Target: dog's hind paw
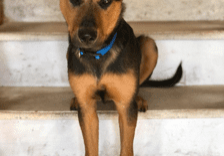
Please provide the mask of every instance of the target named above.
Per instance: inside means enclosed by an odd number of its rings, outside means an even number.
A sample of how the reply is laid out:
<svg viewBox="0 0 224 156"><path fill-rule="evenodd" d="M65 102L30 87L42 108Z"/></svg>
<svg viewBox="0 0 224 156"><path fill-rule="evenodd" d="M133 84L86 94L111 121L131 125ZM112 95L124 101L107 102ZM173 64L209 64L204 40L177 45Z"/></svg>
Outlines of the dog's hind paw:
<svg viewBox="0 0 224 156"><path fill-rule="evenodd" d="M142 98L143 97L137 96L136 98L136 102L138 107L138 111L142 112L146 112L148 108L148 106L147 101Z"/></svg>
<svg viewBox="0 0 224 156"><path fill-rule="evenodd" d="M70 105L70 109L71 111L78 110L78 103L76 98L74 98L76 97L72 98Z"/></svg>

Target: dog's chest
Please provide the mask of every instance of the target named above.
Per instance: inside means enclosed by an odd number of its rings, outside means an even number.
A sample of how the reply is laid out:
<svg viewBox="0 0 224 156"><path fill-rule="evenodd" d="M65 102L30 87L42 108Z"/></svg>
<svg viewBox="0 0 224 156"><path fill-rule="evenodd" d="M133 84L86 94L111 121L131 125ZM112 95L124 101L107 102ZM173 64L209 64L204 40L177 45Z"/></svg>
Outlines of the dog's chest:
<svg viewBox="0 0 224 156"><path fill-rule="evenodd" d="M91 56L85 55L78 57L71 52L68 53L68 68L69 72L71 72L76 75L82 75L87 73L92 75L98 79L98 80L105 74L109 72L110 73L125 73L126 70L121 70L125 68L124 67L125 62L123 61L122 57L119 56L119 52L115 51L117 52L111 50L109 53L99 59L98 60Z"/></svg>
<svg viewBox="0 0 224 156"><path fill-rule="evenodd" d="M94 99L99 100L101 97L101 100L105 101L109 100L113 100L117 102L120 102L125 99L128 101L130 101L136 90L138 81L137 77L134 75L133 70L130 70L125 73L121 74L108 73L104 73L99 79L95 76L91 74L87 73L80 75L74 75L73 73L69 73L69 79L70 85L74 93L80 102L83 99L79 99L79 97L85 97L88 95L90 99Z"/></svg>
<svg viewBox="0 0 224 156"><path fill-rule="evenodd" d="M84 63L85 69L86 71L96 77L98 81L100 80L102 76L111 71L110 68L114 66L113 58L110 57L112 56L106 58L102 58L98 60L94 59L90 59Z"/></svg>

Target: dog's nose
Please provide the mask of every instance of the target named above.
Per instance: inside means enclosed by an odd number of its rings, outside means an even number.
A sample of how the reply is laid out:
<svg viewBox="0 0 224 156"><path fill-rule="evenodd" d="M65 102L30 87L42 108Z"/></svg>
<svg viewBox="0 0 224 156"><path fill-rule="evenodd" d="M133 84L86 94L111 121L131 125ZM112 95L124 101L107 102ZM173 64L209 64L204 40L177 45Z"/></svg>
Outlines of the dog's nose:
<svg viewBox="0 0 224 156"><path fill-rule="evenodd" d="M97 33L96 30L90 29L80 29L78 32L78 36L81 41L82 42L88 43L87 44L95 41L97 37Z"/></svg>

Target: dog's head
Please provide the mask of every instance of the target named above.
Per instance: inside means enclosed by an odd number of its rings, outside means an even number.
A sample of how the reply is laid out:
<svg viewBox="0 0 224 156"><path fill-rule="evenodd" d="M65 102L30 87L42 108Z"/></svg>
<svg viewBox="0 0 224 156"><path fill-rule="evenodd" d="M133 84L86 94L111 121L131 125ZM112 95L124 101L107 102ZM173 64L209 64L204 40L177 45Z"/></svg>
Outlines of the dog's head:
<svg viewBox="0 0 224 156"><path fill-rule="evenodd" d="M68 26L68 29L72 44L74 44L78 47L81 48L97 50L101 48L103 44L114 30L118 23L121 18L123 10L123 5L122 0L60 0L60 7Z"/></svg>

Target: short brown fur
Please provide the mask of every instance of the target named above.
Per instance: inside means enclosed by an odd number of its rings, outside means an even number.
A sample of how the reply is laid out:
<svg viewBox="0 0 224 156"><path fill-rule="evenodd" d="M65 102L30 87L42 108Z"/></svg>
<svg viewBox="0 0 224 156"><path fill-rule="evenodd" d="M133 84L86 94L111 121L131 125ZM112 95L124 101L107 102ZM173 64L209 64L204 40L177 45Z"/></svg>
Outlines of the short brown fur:
<svg viewBox="0 0 224 156"><path fill-rule="evenodd" d="M70 34L70 36L73 36L76 32L78 29L78 27L82 19L85 14L80 11L82 9L86 10L84 9L86 8L75 8L70 4L69 0L60 0L60 5L61 11L64 16L66 21L67 21L68 26L68 30Z"/></svg>
<svg viewBox="0 0 224 156"><path fill-rule="evenodd" d="M111 33L115 27L119 18L121 10L123 9L121 8L122 4L121 1L116 1L112 3L111 7L109 7L106 11L101 9L101 10L96 13L96 17L99 17L97 18L96 19L97 23L99 23L99 31L98 29L100 36L101 40L105 40Z"/></svg>
<svg viewBox="0 0 224 156"><path fill-rule="evenodd" d="M154 40L148 37L141 36L139 39L139 40L142 56L140 68L140 76L139 83L140 85L147 79L149 75L151 75L157 63L158 55L158 53L156 45Z"/></svg>
<svg viewBox="0 0 224 156"><path fill-rule="evenodd" d="M116 75L118 74L108 73L102 76L102 78L99 82L99 85L101 85L105 87L108 92L109 97L111 100L112 98L115 103L116 104L123 105L123 107L129 107L124 105L130 103L132 99L130 98L135 94L136 90L136 82L137 80L132 71L130 71L126 73L128 74Z"/></svg>
<svg viewBox="0 0 224 156"><path fill-rule="evenodd" d="M86 149L86 155L97 156L98 156L98 124L99 126L98 118L96 112L96 100L92 98L97 88L97 87L95 79L92 75L86 74L79 76L73 75L70 71L69 74L69 79L70 85L73 91L76 96L76 99L78 103L79 119L81 129L83 133L83 136Z"/></svg>

